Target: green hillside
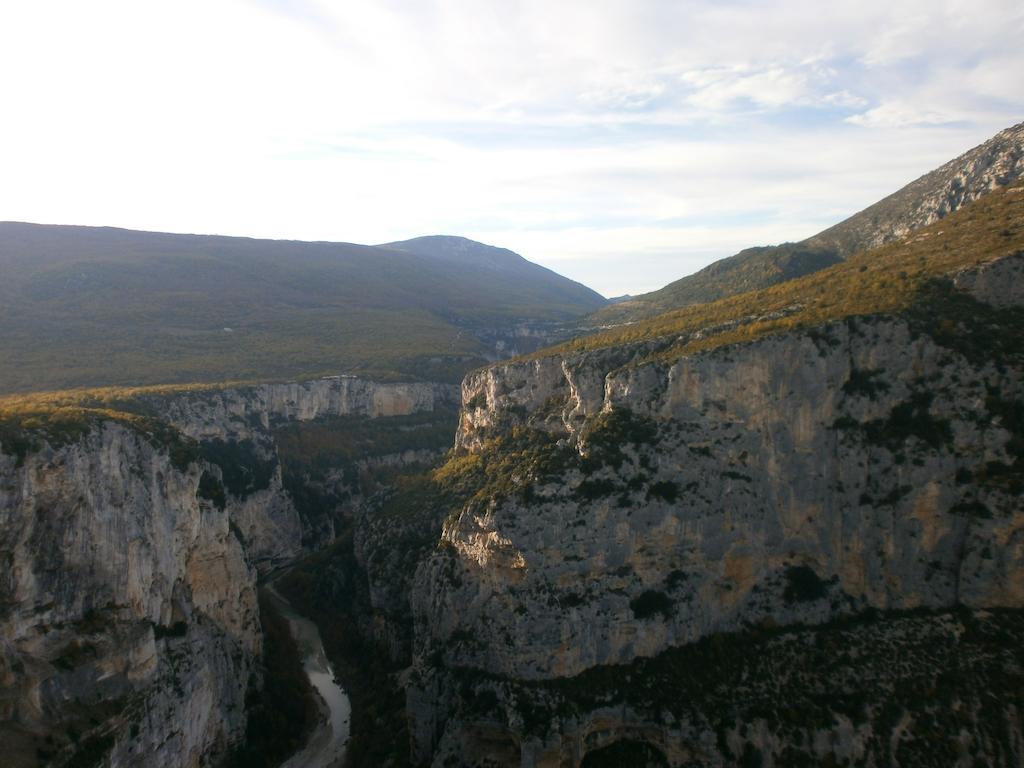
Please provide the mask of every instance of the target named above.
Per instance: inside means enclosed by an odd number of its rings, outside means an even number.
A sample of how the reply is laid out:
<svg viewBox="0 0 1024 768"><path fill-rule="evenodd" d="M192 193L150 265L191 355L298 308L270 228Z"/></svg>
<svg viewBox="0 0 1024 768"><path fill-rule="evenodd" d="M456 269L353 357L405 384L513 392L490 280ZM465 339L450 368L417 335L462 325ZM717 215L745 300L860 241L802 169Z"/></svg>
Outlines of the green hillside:
<svg viewBox="0 0 1024 768"><path fill-rule="evenodd" d="M510 252L457 238L427 238L375 247L341 243L282 241L141 232L120 229L0 223L0 392L21 392L92 386L296 378L349 371L381 376L458 379L465 369L481 364L486 348L475 334L510 327L521 321L566 322L602 306L606 301L594 292Z"/></svg>
<svg viewBox="0 0 1024 768"><path fill-rule="evenodd" d="M511 287L516 285L516 281L525 280L532 283L531 295L538 303L535 309L539 316L549 315L548 310L562 308L566 314L574 314L581 303L593 302L597 294L577 283L566 279L549 269L527 261L513 251L483 244L463 237L447 236L426 236L379 246L411 254L457 269L473 269L494 279L496 285ZM602 306L607 301L599 297L597 302ZM465 301L467 297L459 297L459 301Z"/></svg>
<svg viewBox="0 0 1024 768"><path fill-rule="evenodd" d="M830 266L842 260L835 250L796 243L788 243L777 246L753 247L714 263L694 274L674 282L662 289L603 308L586 321L600 325L618 324L652 316L672 309L704 303L788 281Z"/></svg>
<svg viewBox="0 0 1024 768"><path fill-rule="evenodd" d="M669 358L798 328L808 328L845 317L896 313L923 307L936 325L949 323L949 333L961 333L961 323L976 323L977 307L963 305L976 303L950 294L946 278L957 271L1024 251L1024 182L991 192L945 218L902 239L798 279L708 303L691 306L543 350L536 357L600 349L641 341L658 341L656 355ZM1005 310L1005 318L977 338L996 349L1003 343L1016 342L1024 330L1019 310ZM998 324L1005 320L1012 322L1012 328ZM966 309L966 317L957 316L959 309Z"/></svg>
<svg viewBox="0 0 1024 768"><path fill-rule="evenodd" d="M947 215L996 186L1010 184L1024 173L1024 127L1023 123L1002 131L991 139L927 174L849 218L801 242L745 249L736 255L720 260L693 274L682 278L656 291L605 307L586 320L587 325L614 325L651 317L670 310L708 302L785 282L823 269L865 250L876 248Z"/></svg>

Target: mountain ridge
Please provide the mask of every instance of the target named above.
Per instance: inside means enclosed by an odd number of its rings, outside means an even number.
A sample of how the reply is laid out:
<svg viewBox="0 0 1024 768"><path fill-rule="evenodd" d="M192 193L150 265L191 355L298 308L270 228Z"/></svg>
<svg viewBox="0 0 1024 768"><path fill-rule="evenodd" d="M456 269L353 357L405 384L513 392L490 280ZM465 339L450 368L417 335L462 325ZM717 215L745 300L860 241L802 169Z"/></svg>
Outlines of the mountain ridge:
<svg viewBox="0 0 1024 768"><path fill-rule="evenodd" d="M510 249L490 245L461 236L451 235L426 235L407 240L387 243L375 247L392 249L415 255L443 260L462 265L482 264L499 274L518 275L524 274L523 269L524 261L535 274L545 274L556 276L571 283L573 287L567 286L567 290L583 290L585 294L599 297L602 302L608 302L606 298L579 282L560 275L552 269L530 262Z"/></svg>
<svg viewBox="0 0 1024 768"><path fill-rule="evenodd" d="M744 341L798 327L807 327L848 317L905 311L930 290L959 271L1024 252L1024 180L987 194L951 214L943 223L936 222L873 251L865 251L822 270L767 287L677 309L571 340L531 354L533 359L640 343L661 350L688 352Z"/></svg>
<svg viewBox="0 0 1024 768"><path fill-rule="evenodd" d="M457 262L437 255L437 248L399 248L353 244L148 232L120 228L0 222L0 320L5 327L0 354L9 363L0 373L0 393L91 386L308 378L344 372L453 381L470 368L496 358L536 348L547 339L551 327L566 324L606 303L601 295L507 250L464 241L474 257ZM505 265L497 271L486 261L499 253Z"/></svg>
<svg viewBox="0 0 1024 768"><path fill-rule="evenodd" d="M652 317L662 312L711 301L780 283L829 267L861 251L871 250L941 218L999 186L1005 186L1024 175L1024 126L1023 122L1002 130L986 141L922 176L850 217L802 241L747 248L654 291L601 309L585 320L587 325L610 325Z"/></svg>

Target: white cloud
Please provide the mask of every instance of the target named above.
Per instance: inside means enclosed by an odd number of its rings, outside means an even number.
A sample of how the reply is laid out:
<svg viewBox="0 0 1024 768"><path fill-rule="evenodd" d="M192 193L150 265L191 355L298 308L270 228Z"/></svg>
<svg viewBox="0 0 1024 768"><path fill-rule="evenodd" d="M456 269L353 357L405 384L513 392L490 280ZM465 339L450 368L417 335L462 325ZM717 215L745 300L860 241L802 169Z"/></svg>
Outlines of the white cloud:
<svg viewBox="0 0 1024 768"><path fill-rule="evenodd" d="M292 0L150 3L101 1L9 4L0 7L0 70L5 73L0 129L0 218L262 236L379 242L432 232L461 233L512 248L611 294L650 289L747 245L803 237L865 205L1022 117L1024 13L1012 2L835 2L829 6L786 0L774 4L605 0L513 3L449 0L429 2Z"/></svg>
<svg viewBox="0 0 1024 768"><path fill-rule="evenodd" d="M959 117L955 112L942 111L906 102L888 101L879 106L846 118L849 123L866 127L901 127L927 125L940 125L953 122Z"/></svg>

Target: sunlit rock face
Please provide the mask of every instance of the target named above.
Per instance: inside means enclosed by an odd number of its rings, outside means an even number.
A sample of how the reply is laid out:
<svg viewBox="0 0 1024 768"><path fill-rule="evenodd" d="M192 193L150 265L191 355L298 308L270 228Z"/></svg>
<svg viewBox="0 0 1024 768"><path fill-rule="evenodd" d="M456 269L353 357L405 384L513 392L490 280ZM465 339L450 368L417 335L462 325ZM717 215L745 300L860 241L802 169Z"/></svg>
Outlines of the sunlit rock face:
<svg viewBox="0 0 1024 768"><path fill-rule="evenodd" d="M806 240L807 244L838 248L845 257L862 250L868 250L904 237L912 232L935 222L1000 186L1009 185L1024 175L1024 123L1003 130L984 143L929 173L849 219Z"/></svg>
<svg viewBox="0 0 1024 768"><path fill-rule="evenodd" d="M470 669L502 679L542 681L574 676L597 666L627 664L709 636L758 626L821 625L872 610L1024 608L1024 517L1019 474L1021 368L1018 362L985 357L984 339L972 339L973 349L944 346L902 316L854 319L671 360L634 364L652 351L649 344L497 365L466 377L457 446L470 456L496 449L511 434L535 434L507 486L449 516L440 548L421 569L413 597L422 685L411 687L410 706L422 755L430 755L444 739L466 736L428 703L451 697L436 669ZM958 276L956 286L976 299L1001 308L1024 305L1019 255Z"/></svg>

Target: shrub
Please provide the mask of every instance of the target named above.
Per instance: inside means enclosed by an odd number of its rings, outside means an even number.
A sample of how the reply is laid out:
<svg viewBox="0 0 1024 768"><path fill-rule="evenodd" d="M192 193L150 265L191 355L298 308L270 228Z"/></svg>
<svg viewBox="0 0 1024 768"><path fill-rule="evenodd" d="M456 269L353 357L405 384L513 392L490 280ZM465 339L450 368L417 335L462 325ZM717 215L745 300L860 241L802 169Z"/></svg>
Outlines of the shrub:
<svg viewBox="0 0 1024 768"><path fill-rule="evenodd" d="M908 400L894 407L886 419L873 420L864 425L865 436L869 442L886 447L891 450L898 449L909 437L915 437L936 450L952 442L952 431L948 420L934 418L929 411L934 395L926 392L914 392Z"/></svg>
<svg viewBox="0 0 1024 768"><path fill-rule="evenodd" d="M626 409L620 408L600 415L591 422L584 436L588 462L594 470L603 463L617 469L622 465L625 455L622 449L625 444L640 445L651 444L657 437L658 431L657 426L651 419L637 415Z"/></svg>
<svg viewBox="0 0 1024 768"><path fill-rule="evenodd" d="M197 497L211 501L219 510L224 510L226 506L226 498L224 488L219 479L213 474L208 471L204 471L200 478L197 493Z"/></svg>
<svg viewBox="0 0 1024 768"><path fill-rule="evenodd" d="M675 502L681 493L678 484L670 481L660 481L650 485L647 493L649 499L658 498L670 503Z"/></svg>
<svg viewBox="0 0 1024 768"><path fill-rule="evenodd" d="M959 502L950 509L950 513L954 515L972 518L985 519L991 519L993 515L990 509L984 504L976 500Z"/></svg>
<svg viewBox="0 0 1024 768"><path fill-rule="evenodd" d="M877 394L889 390L889 383L878 378L885 372L877 370L859 369L854 368L851 372L848 380L843 386L842 390L845 394L866 396L874 400Z"/></svg>
<svg viewBox="0 0 1024 768"><path fill-rule="evenodd" d="M665 618L669 618L673 611L673 604L671 598L663 592L655 590L647 590L629 603L635 618L645 620L660 614Z"/></svg>
<svg viewBox="0 0 1024 768"><path fill-rule="evenodd" d="M268 488L277 466L276 458L262 459L254 442L250 439L239 441L225 441L217 439L203 442L200 449L204 459L221 467L223 487L237 498L245 498L253 493Z"/></svg>
<svg viewBox="0 0 1024 768"><path fill-rule="evenodd" d="M783 596L786 603L803 602L809 602L827 597L827 584L821 580L814 570L807 566L792 566L787 568L785 574L787 582Z"/></svg>
<svg viewBox="0 0 1024 768"><path fill-rule="evenodd" d="M582 500L592 500L611 495L617 490L617 486L615 482L609 479L597 479L593 480L586 480L580 483L575 492L577 497Z"/></svg>

